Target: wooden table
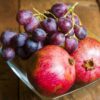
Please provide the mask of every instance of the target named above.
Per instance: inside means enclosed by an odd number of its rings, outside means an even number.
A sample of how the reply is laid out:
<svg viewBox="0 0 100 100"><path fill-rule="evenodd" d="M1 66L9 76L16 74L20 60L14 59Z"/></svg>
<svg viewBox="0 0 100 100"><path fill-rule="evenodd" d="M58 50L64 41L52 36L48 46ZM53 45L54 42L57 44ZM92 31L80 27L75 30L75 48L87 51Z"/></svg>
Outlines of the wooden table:
<svg viewBox="0 0 100 100"><path fill-rule="evenodd" d="M93 34L90 33L89 35L96 38L96 39L100 40L100 37L97 35L100 35L100 16L99 7L96 1L98 1L99 4L100 2L99 0L0 0L0 32L1 32L6 29L11 29L15 31L19 31L19 27L18 23L16 21L16 14L19 9L32 9L32 7L34 7L41 11L45 10L43 9L48 9L54 3L58 1L62 1L67 2L74 3L77 1L79 1L80 5L76 8L76 12L80 17L83 23ZM5 63L1 57L0 60L0 100L40 100L33 94L30 91L16 76L8 67ZM81 91L76 91L78 92L72 93L72 94L59 99L60 100L100 100L100 81L97 82L97 83L87 88L82 89ZM18 65L19 65L25 69L27 69L28 65L28 63L26 62L22 62L21 60L17 59L16 61ZM22 29L22 28L20 29L21 31Z"/></svg>

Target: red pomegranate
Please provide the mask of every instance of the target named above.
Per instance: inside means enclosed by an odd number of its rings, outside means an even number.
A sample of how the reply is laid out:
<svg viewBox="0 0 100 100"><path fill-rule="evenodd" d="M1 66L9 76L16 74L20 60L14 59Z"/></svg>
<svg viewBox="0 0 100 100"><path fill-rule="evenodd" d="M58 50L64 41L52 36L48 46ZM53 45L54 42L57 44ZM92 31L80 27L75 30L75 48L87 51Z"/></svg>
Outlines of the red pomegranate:
<svg viewBox="0 0 100 100"><path fill-rule="evenodd" d="M49 45L36 52L33 58L33 64L31 68L28 73L29 79L32 84L36 87L37 91L38 91L42 94L46 96L53 96L51 97L66 93L72 86L74 83L76 75L75 72L75 66L73 58L63 49L60 47L52 45Z"/></svg>
<svg viewBox="0 0 100 100"><path fill-rule="evenodd" d="M86 38L81 41L80 42L78 48L72 55L76 62L76 75L77 79L76 77L77 82L85 83L89 83L99 78L100 78L100 42L92 38L86 37L88 38Z"/></svg>

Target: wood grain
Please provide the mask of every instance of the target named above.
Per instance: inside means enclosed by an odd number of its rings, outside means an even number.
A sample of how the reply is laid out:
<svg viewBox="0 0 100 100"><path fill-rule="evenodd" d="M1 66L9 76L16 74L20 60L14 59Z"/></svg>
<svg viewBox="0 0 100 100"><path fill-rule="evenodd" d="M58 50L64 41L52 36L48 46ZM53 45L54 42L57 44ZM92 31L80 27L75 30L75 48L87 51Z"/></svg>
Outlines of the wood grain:
<svg viewBox="0 0 100 100"><path fill-rule="evenodd" d="M100 15L98 6L95 0L62 0L63 2L74 3L77 1L79 1L80 4L79 7L76 8L76 12L79 16L82 22L87 28L90 32L89 31L89 36L90 36L99 40L100 40L100 36L99 38L100 32ZM80 91L73 93L72 94L56 100L100 100L100 81L95 84L87 88L85 88ZM49 2L46 0L32 0L28 1L30 0L23 1L25 0L21 0L20 7L20 9L31 9L31 11L33 7L34 7L40 11L43 12L44 9L49 9L53 3L54 4L55 2L59 2L61 0L49 0ZM28 98L26 97L30 97L29 98L29 100L38 100L38 98L33 94L31 94L29 90L21 83L20 84L20 100L27 100ZM27 64L32 63L30 61L22 63L24 62L20 61L20 66L21 64L23 68L27 70L27 69L29 65ZM23 31L23 28L20 29ZM29 64L31 65L33 64Z"/></svg>
<svg viewBox="0 0 100 100"><path fill-rule="evenodd" d="M18 100L18 79L12 71L10 70L1 57L0 58L0 100ZM16 13L18 9L18 1L16 0L0 0L0 33L6 29L11 29L17 31L18 31L18 23L17 25L15 18L16 20Z"/></svg>
<svg viewBox="0 0 100 100"><path fill-rule="evenodd" d="M34 7L40 11L43 12L44 9L49 9L53 3L61 1L61 0L24 0L0 0L0 30L1 32L5 30L5 29L9 29L9 28L15 31L19 31L18 25L15 19L16 19L16 13L20 6L20 9L31 9ZM1 57L0 58L0 69L1 67L0 74L0 100L41 100L32 92L20 81L20 84L18 80L18 79L11 70L10 70ZM79 16L82 22L87 28L90 32L89 31L89 36L90 36L99 40L100 40L100 15L99 8L96 2L96 0L62 0L62 2L74 3L77 1L80 3L78 7L77 7L75 11ZM71 94L62 98L56 100L100 100L100 81L97 82L97 83L93 85ZM18 58L15 62L21 67L25 70L31 65L32 65L31 58L27 61L22 61ZM23 28L21 28L21 31L23 31ZM20 5L19 4L20 2Z"/></svg>
<svg viewBox="0 0 100 100"><path fill-rule="evenodd" d="M100 9L100 0L96 0L97 3L99 7L99 11Z"/></svg>

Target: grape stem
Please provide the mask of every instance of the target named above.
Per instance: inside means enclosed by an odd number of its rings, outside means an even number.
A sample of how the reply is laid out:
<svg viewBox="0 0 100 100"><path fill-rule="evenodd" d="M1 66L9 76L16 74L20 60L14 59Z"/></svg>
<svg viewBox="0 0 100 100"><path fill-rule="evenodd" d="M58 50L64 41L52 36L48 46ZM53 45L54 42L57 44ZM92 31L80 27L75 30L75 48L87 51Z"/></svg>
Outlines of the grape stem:
<svg viewBox="0 0 100 100"><path fill-rule="evenodd" d="M49 11L45 11L47 10L43 11L48 14L51 14L56 20L57 18L54 14Z"/></svg>
<svg viewBox="0 0 100 100"><path fill-rule="evenodd" d="M72 31L73 27L69 30L69 32L64 35L66 36Z"/></svg>
<svg viewBox="0 0 100 100"><path fill-rule="evenodd" d="M73 13L73 15L77 16L79 20L80 24L81 26L82 24L82 23L79 17L76 13Z"/></svg>
<svg viewBox="0 0 100 100"><path fill-rule="evenodd" d="M75 23L74 14L72 11L72 25L74 28Z"/></svg>
<svg viewBox="0 0 100 100"><path fill-rule="evenodd" d="M72 27L69 31L69 32L64 35L67 36L72 30L75 24L74 15L73 11L72 14Z"/></svg>
<svg viewBox="0 0 100 100"><path fill-rule="evenodd" d="M40 16L42 15L38 14L33 14L33 16L36 16L41 22L42 20Z"/></svg>
<svg viewBox="0 0 100 100"><path fill-rule="evenodd" d="M80 2L76 2L75 4L68 9L68 12L63 16L66 17L69 13L73 12L73 11L75 8L79 3Z"/></svg>
<svg viewBox="0 0 100 100"><path fill-rule="evenodd" d="M47 16L46 16L37 10L38 9L33 8L34 11L39 15L44 16L42 17L47 18Z"/></svg>

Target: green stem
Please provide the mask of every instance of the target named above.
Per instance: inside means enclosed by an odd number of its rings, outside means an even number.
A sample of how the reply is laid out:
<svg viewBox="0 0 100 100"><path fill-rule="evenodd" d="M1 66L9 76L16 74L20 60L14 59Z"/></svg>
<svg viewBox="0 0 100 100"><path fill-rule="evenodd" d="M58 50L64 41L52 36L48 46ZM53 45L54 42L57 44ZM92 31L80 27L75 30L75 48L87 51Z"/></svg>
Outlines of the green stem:
<svg viewBox="0 0 100 100"><path fill-rule="evenodd" d="M79 3L77 2L72 6L70 7L68 11L64 16L65 18L71 11L72 13L75 8Z"/></svg>
<svg viewBox="0 0 100 100"><path fill-rule="evenodd" d="M71 13L79 3L80 2L76 2L69 10L70 10Z"/></svg>
<svg viewBox="0 0 100 100"><path fill-rule="evenodd" d="M72 25L74 28L75 23L74 14L72 12Z"/></svg>
<svg viewBox="0 0 100 100"><path fill-rule="evenodd" d="M48 17L38 11L37 9L33 8L34 11L45 18L46 18Z"/></svg>
<svg viewBox="0 0 100 100"><path fill-rule="evenodd" d="M58 18L52 13L48 11L44 11L45 13L50 14L56 19Z"/></svg>
<svg viewBox="0 0 100 100"><path fill-rule="evenodd" d="M69 30L70 31L66 33L65 36L66 36L72 31L73 27Z"/></svg>
<svg viewBox="0 0 100 100"><path fill-rule="evenodd" d="M82 23L79 17L76 13L73 13L73 15L78 17L80 24L81 27Z"/></svg>
<svg viewBox="0 0 100 100"><path fill-rule="evenodd" d="M74 15L72 11L72 27L69 31L69 32L64 35L67 36L72 30L75 24Z"/></svg>

